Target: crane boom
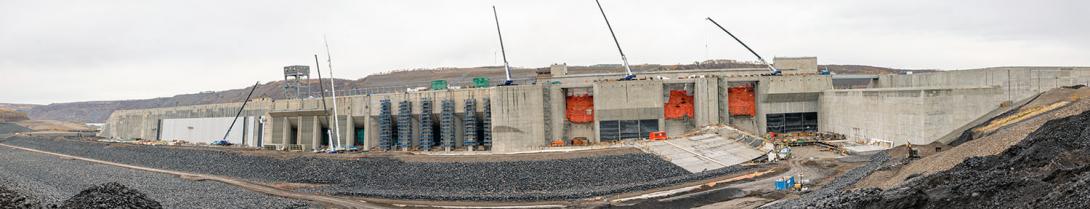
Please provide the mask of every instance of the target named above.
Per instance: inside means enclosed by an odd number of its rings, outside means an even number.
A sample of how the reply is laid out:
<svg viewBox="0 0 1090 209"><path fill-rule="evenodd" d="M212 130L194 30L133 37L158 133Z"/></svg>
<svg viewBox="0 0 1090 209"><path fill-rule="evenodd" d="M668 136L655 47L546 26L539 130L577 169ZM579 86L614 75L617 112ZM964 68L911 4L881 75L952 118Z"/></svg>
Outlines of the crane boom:
<svg viewBox="0 0 1090 209"><path fill-rule="evenodd" d="M609 30L622 59L624 68L625 68L627 74L623 80L631 80L635 78L635 76L631 69L629 65L626 57L613 30L603 9L599 1L600 0L595 0L598 7Z"/></svg>
<svg viewBox="0 0 1090 209"><path fill-rule="evenodd" d="M498 19L498 14L494 5L492 7L494 13L494 17L495 21L501 49L502 57L503 57L506 80L504 81L504 85L511 85L513 82L511 74L511 70L508 62L506 58L506 54L502 37L502 33L500 29L500 25Z"/></svg>
<svg viewBox="0 0 1090 209"><path fill-rule="evenodd" d="M777 69L770 64L766 61L757 53L747 45L738 38L723 27L711 18L707 17L706 19L725 32L744 47L750 52L757 57L759 61L766 65L770 70L773 75L780 75L781 71Z"/></svg>

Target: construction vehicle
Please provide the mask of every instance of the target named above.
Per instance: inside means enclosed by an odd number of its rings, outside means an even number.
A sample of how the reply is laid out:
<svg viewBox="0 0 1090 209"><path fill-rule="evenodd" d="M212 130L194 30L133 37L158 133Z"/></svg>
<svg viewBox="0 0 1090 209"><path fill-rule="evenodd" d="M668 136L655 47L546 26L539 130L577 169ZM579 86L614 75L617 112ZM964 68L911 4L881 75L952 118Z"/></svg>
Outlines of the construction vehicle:
<svg viewBox="0 0 1090 209"><path fill-rule="evenodd" d="M765 61L762 57L747 45L738 38L723 27L711 18L707 17L706 19L725 32L744 47L750 52L757 57L760 62L768 67L770 71L771 75L778 76L783 73L778 69L777 69L769 63Z"/></svg>
<svg viewBox="0 0 1090 209"><path fill-rule="evenodd" d="M652 133L647 133L647 140L666 140L666 132L650 132Z"/></svg>

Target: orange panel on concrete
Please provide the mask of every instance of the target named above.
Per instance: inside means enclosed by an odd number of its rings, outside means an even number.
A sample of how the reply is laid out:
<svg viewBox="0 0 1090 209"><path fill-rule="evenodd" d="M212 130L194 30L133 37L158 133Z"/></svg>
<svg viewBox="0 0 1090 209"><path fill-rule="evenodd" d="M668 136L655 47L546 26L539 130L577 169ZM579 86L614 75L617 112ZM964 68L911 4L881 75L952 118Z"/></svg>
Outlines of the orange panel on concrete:
<svg viewBox="0 0 1090 209"><path fill-rule="evenodd" d="M664 114L666 119L679 119L684 117L693 118L695 114L694 113L693 96L689 95L687 91L683 90L671 90L668 102L664 106Z"/></svg>
<svg viewBox="0 0 1090 209"><path fill-rule="evenodd" d="M754 90L752 86L748 85L742 86L732 87L728 89L728 103L729 112L731 116L753 116L756 114Z"/></svg>
<svg viewBox="0 0 1090 209"><path fill-rule="evenodd" d="M584 95L582 96L570 96L566 97L566 116L569 121L573 123L588 123L593 122L594 118L593 106L593 96Z"/></svg>

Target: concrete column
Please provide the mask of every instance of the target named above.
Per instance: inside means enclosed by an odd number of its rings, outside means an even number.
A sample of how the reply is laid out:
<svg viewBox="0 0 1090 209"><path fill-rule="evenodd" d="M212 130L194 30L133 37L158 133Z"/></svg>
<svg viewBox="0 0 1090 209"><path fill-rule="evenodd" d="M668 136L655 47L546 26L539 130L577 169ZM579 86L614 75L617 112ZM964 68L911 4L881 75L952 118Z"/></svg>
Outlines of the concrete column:
<svg viewBox="0 0 1090 209"><path fill-rule="evenodd" d="M347 115L343 125L345 129L344 136L341 137L345 140L343 144L346 148L353 146L355 146L355 139L356 131L354 127L353 121L353 117L349 115Z"/></svg>
<svg viewBox="0 0 1090 209"><path fill-rule="evenodd" d="M282 130L282 137L279 142L281 142L278 144L285 146L290 144L289 141L291 138L291 128L290 121L289 117L282 117L281 120L282 121L280 124L282 127L281 132Z"/></svg>
<svg viewBox="0 0 1090 209"><path fill-rule="evenodd" d="M321 138L321 132L322 132L319 119L317 116L308 116L312 119L309 124L300 124L302 125L306 125L311 127L310 131L311 132L307 133L311 140L310 141L311 146L309 150L313 150L317 149L320 144L320 140L327 140Z"/></svg>

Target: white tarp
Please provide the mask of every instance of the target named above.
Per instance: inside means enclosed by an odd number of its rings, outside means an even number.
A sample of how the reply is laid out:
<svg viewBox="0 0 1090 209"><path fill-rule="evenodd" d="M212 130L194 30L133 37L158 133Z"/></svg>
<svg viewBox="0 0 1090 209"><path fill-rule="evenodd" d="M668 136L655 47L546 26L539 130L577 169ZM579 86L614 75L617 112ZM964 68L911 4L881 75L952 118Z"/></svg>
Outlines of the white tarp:
<svg viewBox="0 0 1090 209"><path fill-rule="evenodd" d="M218 117L216 118L195 118L173 119L163 119L160 128L160 135L159 139L168 141L173 140L179 140L194 143L209 143L222 138L231 124L233 117ZM253 126L253 121L252 117L239 117L226 141L235 144L243 144L245 138L252 138Z"/></svg>

